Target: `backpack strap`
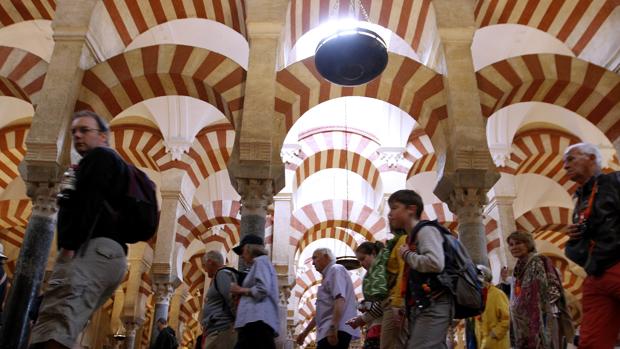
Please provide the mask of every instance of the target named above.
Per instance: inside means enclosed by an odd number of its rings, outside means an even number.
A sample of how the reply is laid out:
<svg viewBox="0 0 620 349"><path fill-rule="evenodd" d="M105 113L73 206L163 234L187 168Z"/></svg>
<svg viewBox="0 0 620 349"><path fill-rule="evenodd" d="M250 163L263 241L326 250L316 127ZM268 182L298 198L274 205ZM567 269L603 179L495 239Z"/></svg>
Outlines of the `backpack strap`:
<svg viewBox="0 0 620 349"><path fill-rule="evenodd" d="M236 283L236 271L234 268L228 267L224 267L219 269L218 269L213 279L214 286L216 290L221 296L223 299L223 309L225 310L227 309L231 314L235 315L233 311L228 305L227 300L226 302L226 297L220 290L217 283L217 275L218 275L220 271L228 271L233 279Z"/></svg>

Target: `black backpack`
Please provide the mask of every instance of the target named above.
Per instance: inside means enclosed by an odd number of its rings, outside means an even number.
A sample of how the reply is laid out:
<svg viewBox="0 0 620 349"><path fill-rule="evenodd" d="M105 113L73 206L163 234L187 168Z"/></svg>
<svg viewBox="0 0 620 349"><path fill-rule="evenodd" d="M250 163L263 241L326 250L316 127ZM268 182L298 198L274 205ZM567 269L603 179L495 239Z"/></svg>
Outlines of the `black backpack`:
<svg viewBox="0 0 620 349"><path fill-rule="evenodd" d="M431 221L423 220L418 223L411 234L413 239L422 227L429 225L436 228L441 234L444 240L443 245L445 257L445 263L444 270L440 273L431 275L437 282L451 292L454 297L455 309L454 319L462 319L480 315L484 310L483 287L481 282L478 278L478 272L475 264L472 260L467 251L460 241L453 236L450 231L440 224L435 220ZM416 283L410 277L409 283Z"/></svg>
<svg viewBox="0 0 620 349"><path fill-rule="evenodd" d="M130 244L149 240L156 234L158 227L160 213L157 204L155 185L145 173L131 164L127 164L127 187L118 210L114 210L107 202L104 202L105 206L111 213L113 217L117 217L119 232L124 242Z"/></svg>

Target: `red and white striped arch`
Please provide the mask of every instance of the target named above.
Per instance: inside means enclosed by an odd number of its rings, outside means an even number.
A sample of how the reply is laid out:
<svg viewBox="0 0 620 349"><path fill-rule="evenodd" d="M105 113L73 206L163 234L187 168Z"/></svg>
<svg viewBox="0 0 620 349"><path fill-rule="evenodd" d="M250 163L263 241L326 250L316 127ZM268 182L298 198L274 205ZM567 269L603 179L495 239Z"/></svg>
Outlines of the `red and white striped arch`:
<svg viewBox="0 0 620 349"><path fill-rule="evenodd" d="M189 287L189 294L196 294L196 290L204 288L205 282L205 274L201 267L202 263L202 257L204 256L204 252L195 255L190 258L188 262L184 263L182 270L183 274L183 280Z"/></svg>
<svg viewBox="0 0 620 349"><path fill-rule="evenodd" d="M380 172L370 160L355 152L338 149L330 149L313 154L305 159L303 161L297 169L295 173L295 187L300 187L304 180L314 174L322 170L332 168L338 168L347 170L357 174L364 178L376 191L380 183Z"/></svg>
<svg viewBox="0 0 620 349"><path fill-rule="evenodd" d="M530 1L504 0L477 0L474 14L479 28L497 24L518 24L530 26L550 34L566 44L576 55L580 55L612 12L619 4L613 1L572 0L552 1Z"/></svg>
<svg viewBox="0 0 620 349"><path fill-rule="evenodd" d="M0 3L0 28L24 21L35 20L52 20L55 13L56 5L56 0L2 0Z"/></svg>
<svg viewBox="0 0 620 349"><path fill-rule="evenodd" d="M193 0L189 1L167 0L150 0L148 6L141 6L138 2L122 0L105 0L103 4L110 18L124 45L128 46L137 36L158 25L177 19L198 18L216 21L227 26L246 37L245 14L245 5L243 0Z"/></svg>
<svg viewBox="0 0 620 349"><path fill-rule="evenodd" d="M498 62L484 68L477 72L478 86L480 91L481 105L484 117L488 117L504 107L521 102L542 102L561 106L582 116L598 128L613 142L620 137L620 76L601 67L573 57L550 54L535 54L517 57Z"/></svg>
<svg viewBox="0 0 620 349"><path fill-rule="evenodd" d="M193 314L197 314L201 309L202 300L198 297L194 296L190 296L186 301L181 304L180 319L187 324L188 324L191 319L193 319Z"/></svg>
<svg viewBox="0 0 620 349"><path fill-rule="evenodd" d="M352 151L368 159L374 163L378 158L376 151L379 147L379 140L372 135L362 130L349 127L335 126L325 127L316 128L300 133L298 142L301 147L301 151L298 157L299 161L287 165L287 169L296 170L301 162L314 154L330 150L344 150Z"/></svg>
<svg viewBox="0 0 620 349"><path fill-rule="evenodd" d="M424 205L424 210L422 214L422 219L436 220L450 230L456 232L458 225L458 221L456 216L449 210L448 205L442 202L427 204Z"/></svg>
<svg viewBox="0 0 620 349"><path fill-rule="evenodd" d="M112 135L110 145L128 162L139 167L151 169L158 172L161 170L157 160L165 156L166 152L164 147L163 138L159 130L151 127L139 125L124 125L120 126L111 126Z"/></svg>
<svg viewBox="0 0 620 349"><path fill-rule="evenodd" d="M549 129L534 129L519 133L514 138L511 148L512 149L510 157L505 167L500 167L499 171L515 175L523 174L527 173L545 176L555 181L566 189L569 193L573 193L577 189L577 184L569 180L563 167L563 161L562 159L564 151L569 145L577 143L580 141L577 137L561 131Z"/></svg>
<svg viewBox="0 0 620 349"><path fill-rule="evenodd" d="M567 235L561 233L571 222L571 216L572 210L564 207L538 207L526 212L516 219L516 225L519 230L532 233L536 239L548 241L562 249L565 243L568 239Z"/></svg>
<svg viewBox="0 0 620 349"><path fill-rule="evenodd" d="M154 97L177 95L193 97L210 103L223 113L231 123L242 108L246 73L244 69L232 60L220 54L205 49L181 45L158 45L140 48L120 54L105 61L85 72L76 109L90 109L110 119L131 106Z"/></svg>
<svg viewBox="0 0 620 349"><path fill-rule="evenodd" d="M240 222L240 210L241 206L239 201L227 200L214 200L203 205L193 207L193 214L189 215L183 215L178 220L178 224L183 228L177 234L176 241L180 243L187 248L194 239L198 239L204 243L214 234L209 232L213 227L221 225L228 225L239 226ZM219 238L213 238L209 241L219 241L223 243L227 251L239 242L238 229L237 231L224 227Z"/></svg>
<svg viewBox="0 0 620 349"><path fill-rule="evenodd" d="M434 152L429 154L425 154L421 157L415 160L412 164L407 175L407 180L421 173L435 171L437 170L437 157Z"/></svg>
<svg viewBox="0 0 620 349"><path fill-rule="evenodd" d="M447 108L442 75L409 58L390 53L388 65L380 77L366 84L353 87L344 87L330 83L321 77L315 67L313 56L291 65L277 73L276 77L277 85L276 89L275 110L284 117L287 130L306 112L315 106L328 100L348 96L360 96L379 99L398 107L409 114L413 118L432 136L436 129L439 121L447 117Z"/></svg>
<svg viewBox="0 0 620 349"><path fill-rule="evenodd" d="M28 199L24 199L20 200L0 200L0 240L8 244L17 249L21 248L24 236L25 229L32 212L32 202ZM9 247L6 244L5 247Z"/></svg>
<svg viewBox="0 0 620 349"><path fill-rule="evenodd" d="M34 105L38 104L38 99L39 93L42 88L48 66L48 63L41 58L27 51L17 48L0 46L0 96L6 96L18 98Z"/></svg>
<svg viewBox="0 0 620 349"><path fill-rule="evenodd" d="M498 227L498 222L492 218L487 215L484 217L483 222L485 226L485 233L487 244L486 246L487 250L487 254L496 249L500 247L500 239L501 238Z"/></svg>
<svg viewBox="0 0 620 349"><path fill-rule="evenodd" d="M366 240L375 241L375 234L382 232L386 229L387 225L386 220L377 214L373 209L358 202L347 200L326 200L324 201L307 205L294 211L291 216L291 226L292 230L289 239L290 245L299 248L300 242L305 236L327 228L337 228L337 227L350 229L362 235Z"/></svg>
<svg viewBox="0 0 620 349"><path fill-rule="evenodd" d="M410 44L414 51L418 51L423 47L430 47L433 35L432 29L436 27L434 21L434 11L431 5L431 0L362 0L361 2L369 17L369 22L377 24L390 30ZM339 0L290 0L284 30L283 46L285 56L294 47L296 42L306 33L326 22L341 17L349 17L349 1L339 1L339 13L334 13L334 6ZM360 14L360 20L364 20Z"/></svg>
<svg viewBox="0 0 620 349"><path fill-rule="evenodd" d="M581 300L582 296L582 286L585 279L576 275L570 270L568 261L566 259L553 255L545 255L552 261L554 266L558 269L562 282L565 291L570 293L574 295L578 299L576 300Z"/></svg>
<svg viewBox="0 0 620 349"><path fill-rule="evenodd" d="M291 291L291 295L297 299L301 299L301 298L306 291L314 285L320 284L320 280L322 279L321 274L315 270L312 266L308 266L306 271L297 275L293 289ZM290 301L289 304L293 304Z"/></svg>
<svg viewBox="0 0 620 349"><path fill-rule="evenodd" d="M30 128L30 125L16 125L3 128L0 132L0 188L5 189L13 180L19 176L18 166L26 155L26 147L25 140Z"/></svg>
<svg viewBox="0 0 620 349"><path fill-rule="evenodd" d="M325 229L317 230L313 231L312 233L308 233L304 235L302 240L299 242L298 247L299 251L303 251L309 244L315 241L325 238L330 238L344 242L348 246L354 251L355 251L359 244L367 240L363 235L351 230L339 228L330 227Z"/></svg>
<svg viewBox="0 0 620 349"><path fill-rule="evenodd" d="M232 151L235 134L234 130L230 124L221 124L205 128L198 133L187 155L183 157L183 161L172 160L164 154L160 152L156 157L162 171L172 168L179 168L185 170L188 174L194 185L197 187L212 174L226 169L228 160Z"/></svg>

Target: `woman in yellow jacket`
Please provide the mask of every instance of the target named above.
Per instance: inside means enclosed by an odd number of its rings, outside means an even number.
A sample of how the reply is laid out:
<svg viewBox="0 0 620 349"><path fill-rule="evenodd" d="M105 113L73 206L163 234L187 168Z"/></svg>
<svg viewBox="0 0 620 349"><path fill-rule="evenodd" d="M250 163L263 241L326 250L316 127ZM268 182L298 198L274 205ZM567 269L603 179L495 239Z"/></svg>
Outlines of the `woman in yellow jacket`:
<svg viewBox="0 0 620 349"><path fill-rule="evenodd" d="M505 293L496 287L491 283L492 279L491 271L485 266L479 265L478 268L481 272L484 278L484 284L487 290L485 310L481 315L476 317L475 326L478 349L510 349L510 344L509 325L510 321L509 310L509 301Z"/></svg>

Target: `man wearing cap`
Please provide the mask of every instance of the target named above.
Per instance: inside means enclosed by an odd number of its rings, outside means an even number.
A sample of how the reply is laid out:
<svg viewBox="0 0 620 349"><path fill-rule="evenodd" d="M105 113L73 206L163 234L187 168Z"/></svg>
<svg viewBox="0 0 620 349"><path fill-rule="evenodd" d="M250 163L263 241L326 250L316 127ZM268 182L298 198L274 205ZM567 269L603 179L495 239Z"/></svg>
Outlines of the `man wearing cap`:
<svg viewBox="0 0 620 349"><path fill-rule="evenodd" d="M230 293L241 296L237 310L234 328L238 331L238 340L234 349L275 349L275 338L279 335L280 329L279 306L279 296L277 275L266 250L262 238L253 234L246 234L239 245L233 249L247 265L252 265L241 286L235 283L230 284Z"/></svg>
<svg viewBox="0 0 620 349"><path fill-rule="evenodd" d="M315 269L322 274L323 278L317 294L316 307L316 314L305 329L297 338L297 344L302 345L306 337L314 327L317 327L317 349L348 349L351 339L360 337L359 329L354 329L346 324L346 320L353 318L357 315L357 300L349 272L341 265L335 263L335 258L331 250L327 248L319 248L314 251L312 258Z"/></svg>

